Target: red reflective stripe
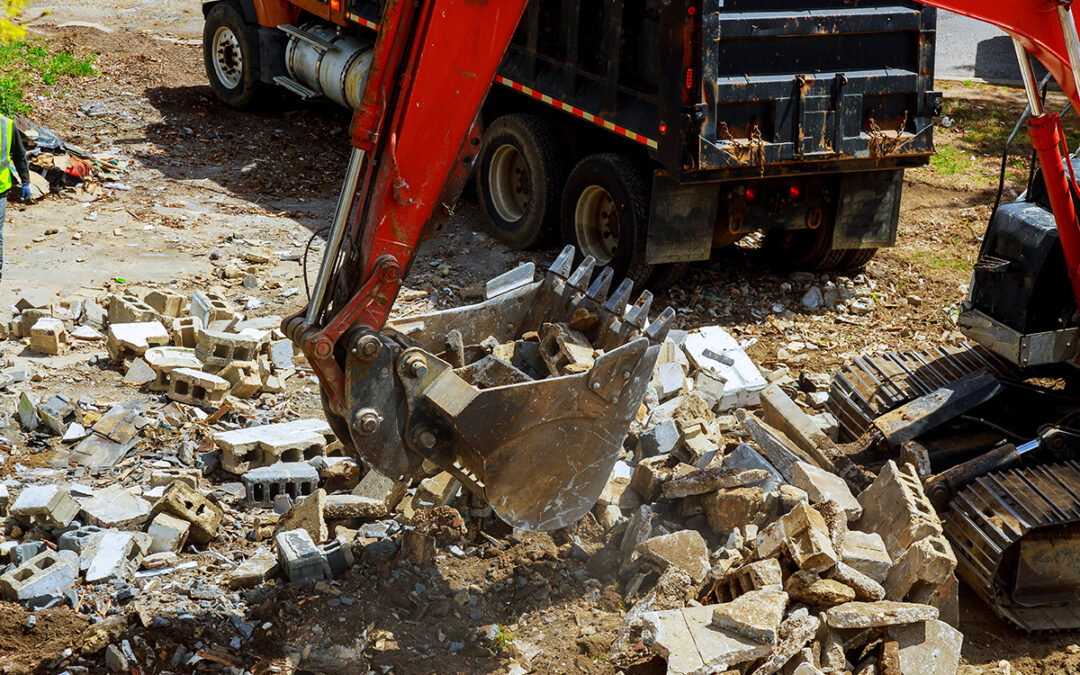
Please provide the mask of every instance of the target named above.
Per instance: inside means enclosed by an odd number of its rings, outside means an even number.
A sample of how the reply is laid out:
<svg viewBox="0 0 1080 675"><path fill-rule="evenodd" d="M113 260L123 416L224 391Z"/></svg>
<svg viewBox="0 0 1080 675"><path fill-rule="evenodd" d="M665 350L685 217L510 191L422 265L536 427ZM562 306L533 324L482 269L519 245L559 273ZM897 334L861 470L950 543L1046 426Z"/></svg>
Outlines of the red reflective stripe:
<svg viewBox="0 0 1080 675"><path fill-rule="evenodd" d="M525 93L533 98L549 104L602 127L612 130L625 137L653 148L657 147L657 142L641 134L604 120L597 116L549 96L550 101L543 100L546 95L500 75L494 79L498 83L507 86L517 91Z"/></svg>

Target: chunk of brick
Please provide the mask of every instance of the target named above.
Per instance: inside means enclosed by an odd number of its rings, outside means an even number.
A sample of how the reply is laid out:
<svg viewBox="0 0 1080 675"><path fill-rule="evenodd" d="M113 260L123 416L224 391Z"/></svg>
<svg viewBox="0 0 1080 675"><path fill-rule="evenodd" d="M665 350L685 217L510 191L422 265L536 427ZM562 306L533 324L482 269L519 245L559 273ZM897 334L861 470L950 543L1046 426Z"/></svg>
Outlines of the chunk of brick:
<svg viewBox="0 0 1080 675"><path fill-rule="evenodd" d="M154 506L154 513L167 513L191 523L189 537L192 542L198 544L206 544L216 536L224 514L221 508L183 482L177 481L169 486Z"/></svg>
<svg viewBox="0 0 1080 675"><path fill-rule="evenodd" d="M926 537L943 534L940 520L924 491L920 480L910 465L899 467L890 459L883 467L872 485L860 494L858 500L864 511L858 525L858 530L879 533L892 559L896 559L914 543Z"/></svg>

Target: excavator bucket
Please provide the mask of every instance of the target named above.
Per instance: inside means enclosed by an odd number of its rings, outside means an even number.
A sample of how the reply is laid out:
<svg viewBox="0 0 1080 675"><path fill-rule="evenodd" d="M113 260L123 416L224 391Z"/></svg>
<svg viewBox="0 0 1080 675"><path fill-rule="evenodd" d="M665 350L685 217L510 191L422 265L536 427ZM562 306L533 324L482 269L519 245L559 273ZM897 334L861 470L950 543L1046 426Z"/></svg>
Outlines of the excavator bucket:
<svg viewBox="0 0 1080 675"><path fill-rule="evenodd" d="M382 332L353 335L346 365L349 432L356 453L384 474L400 479L424 473L426 460L454 475L463 485L487 501L499 517L516 528L534 531L557 529L576 522L594 505L607 481L649 383L659 351L675 313L669 307L650 323L651 292L645 291L629 306L632 283L627 280L609 295L613 272L606 267L593 279L595 261L590 257L572 270L574 248L566 247L541 279L535 280L531 262L488 282L483 303L389 321Z"/></svg>

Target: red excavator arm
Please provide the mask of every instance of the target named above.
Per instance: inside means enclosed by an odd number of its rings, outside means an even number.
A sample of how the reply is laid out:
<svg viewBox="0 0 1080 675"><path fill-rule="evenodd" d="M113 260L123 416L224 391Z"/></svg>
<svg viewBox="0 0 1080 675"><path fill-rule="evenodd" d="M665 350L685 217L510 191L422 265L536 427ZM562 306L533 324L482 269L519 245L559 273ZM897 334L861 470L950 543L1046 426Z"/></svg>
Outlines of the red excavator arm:
<svg viewBox="0 0 1080 675"><path fill-rule="evenodd" d="M1062 157L1068 155L1058 113L1045 113L1042 106L1029 56L1037 58L1053 76L1076 109L1080 111L1080 42L1070 0L921 0L926 4L945 9L998 26L1012 36L1031 112L1028 129L1046 184L1074 295L1080 305L1080 232L1074 200L1080 193L1070 163L1067 167Z"/></svg>
<svg viewBox="0 0 1080 675"><path fill-rule="evenodd" d="M474 121L528 0L391 0L386 5L361 105L355 112L351 131L354 148L314 292L304 312L286 320L285 332L301 346L321 381L331 409L341 416L348 414L343 402L344 375L334 350L347 329L353 328L382 329L425 229L447 218L481 143Z"/></svg>

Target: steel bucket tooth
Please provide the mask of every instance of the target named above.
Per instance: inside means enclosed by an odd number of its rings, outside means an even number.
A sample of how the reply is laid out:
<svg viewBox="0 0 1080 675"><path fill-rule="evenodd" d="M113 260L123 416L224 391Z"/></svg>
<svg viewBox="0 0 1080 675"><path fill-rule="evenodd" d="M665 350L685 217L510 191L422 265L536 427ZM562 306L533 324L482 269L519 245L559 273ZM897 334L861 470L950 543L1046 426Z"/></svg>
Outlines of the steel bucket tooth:
<svg viewBox="0 0 1080 675"><path fill-rule="evenodd" d="M623 283L608 297L613 273L606 267L593 280L595 263L590 257L573 269L574 247L566 247L540 280L534 280L531 264L497 277L487 284L487 299L481 303L390 321L382 333L353 336L347 391L352 446L365 460L388 475L405 476L427 459L456 476L465 486L485 498L502 519L517 528L534 531L556 529L576 522L594 505L606 483L650 380L659 350L675 315L669 307L651 322L647 321L653 296L646 291L628 308L632 284Z"/></svg>

